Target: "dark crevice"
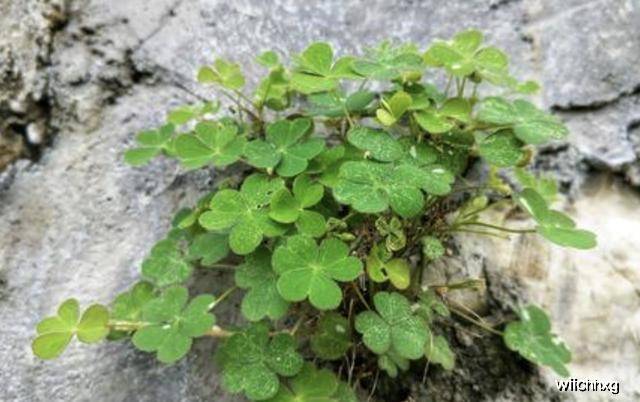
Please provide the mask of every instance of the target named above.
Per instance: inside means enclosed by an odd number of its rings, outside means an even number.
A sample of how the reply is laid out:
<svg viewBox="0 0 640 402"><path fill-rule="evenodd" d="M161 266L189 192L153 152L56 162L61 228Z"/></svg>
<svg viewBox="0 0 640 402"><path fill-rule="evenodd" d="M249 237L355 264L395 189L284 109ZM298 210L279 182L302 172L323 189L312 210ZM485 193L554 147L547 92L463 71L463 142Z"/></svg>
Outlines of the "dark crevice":
<svg viewBox="0 0 640 402"><path fill-rule="evenodd" d="M637 84L634 88L628 91L623 91L614 98L605 100L599 100L583 104L570 103L566 105L552 105L551 110L558 112L594 112L611 106L626 98L638 95L640 95L640 84Z"/></svg>
<svg viewBox="0 0 640 402"><path fill-rule="evenodd" d="M498 9L511 4L514 3L521 1L519 0L499 0L492 2L488 8L492 11L498 10Z"/></svg>

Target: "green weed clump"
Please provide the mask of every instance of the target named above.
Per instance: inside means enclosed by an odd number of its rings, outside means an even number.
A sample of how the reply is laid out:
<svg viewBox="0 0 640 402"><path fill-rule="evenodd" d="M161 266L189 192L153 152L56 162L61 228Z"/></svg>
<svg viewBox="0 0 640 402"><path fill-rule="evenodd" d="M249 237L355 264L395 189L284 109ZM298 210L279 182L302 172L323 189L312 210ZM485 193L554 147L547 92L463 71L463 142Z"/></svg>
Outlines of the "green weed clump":
<svg viewBox="0 0 640 402"><path fill-rule="evenodd" d="M548 366L566 377L570 351L552 332L546 314L536 306L523 306L516 311L519 319L499 329L470 316L446 298L446 292L479 285L476 277L460 283L431 285L422 282L423 272L446 254L446 245L457 232L496 236L512 233L537 234L561 246L586 249L596 246L595 234L578 228L572 219L549 206L557 191L553 179L533 175L528 169L536 145L565 138L568 133L561 121L520 98L539 89L535 82L520 82L509 74L507 56L497 48L485 45L480 31L467 30L446 41L436 41L424 52L410 44L395 47L387 42L360 55L336 58L329 43L314 43L293 59L293 68L286 67L275 52L264 52L256 60L269 71L252 94L244 92L245 78L239 65L219 58L198 72L198 81L215 86L233 104L223 116L217 101L185 106L169 112L166 125L137 134L138 146L125 152L125 161L134 166L143 165L160 155L177 159L187 169L244 165L239 180L225 180L192 208L179 211L167 236L153 247L141 267L142 281L116 297L109 307L94 304L82 312L74 298L62 303L56 315L39 322L33 352L42 359L58 358L75 335L81 343L129 339L137 349L155 354L162 363L172 363L187 355L195 337L220 337L216 358L225 390L254 400L283 401L356 401L357 388L372 394L379 375L402 376L414 361L439 365L446 370L454 370L456 357L441 329L448 320L465 319L503 338L507 346L532 362ZM223 269L234 277L236 286L217 296L210 294L190 295L186 286L199 269ZM535 224L526 228L510 228L482 220L481 213L498 205L529 214ZM237 327L218 321L214 311L234 291L244 293L240 309L247 325ZM464 174L479 158L490 167L485 179L470 186ZM492 85L495 96L481 97L477 88ZM446 87L440 89L426 79L445 78Z"/></svg>

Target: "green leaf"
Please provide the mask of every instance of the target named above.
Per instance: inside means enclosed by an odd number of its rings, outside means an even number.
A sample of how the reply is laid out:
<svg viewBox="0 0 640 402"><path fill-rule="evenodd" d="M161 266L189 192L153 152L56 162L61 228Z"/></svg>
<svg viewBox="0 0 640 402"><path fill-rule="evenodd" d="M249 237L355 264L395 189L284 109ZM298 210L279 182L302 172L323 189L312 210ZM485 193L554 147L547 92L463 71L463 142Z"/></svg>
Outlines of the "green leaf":
<svg viewBox="0 0 640 402"><path fill-rule="evenodd" d="M477 119L483 122L494 124L501 127L511 127L516 137L525 143L530 144L541 144L551 140L565 138L568 134L568 130L560 120L555 116L546 113L538 109L532 104L523 100L517 100L511 103L502 98L496 97L490 97L483 100L480 104L477 113Z"/></svg>
<svg viewBox="0 0 640 402"><path fill-rule="evenodd" d="M283 177L291 177L301 173L308 167L308 161L319 154L324 148L324 140L317 138L303 138L312 128L311 120L306 118L299 118L294 120L280 120L267 126L266 133L266 141L260 139L249 142L244 151L250 165L261 168L276 168L276 172Z"/></svg>
<svg viewBox="0 0 640 402"><path fill-rule="evenodd" d="M133 166L139 166L147 163L156 156L167 150L174 131L174 127L172 123L155 130L141 131L136 138L137 143L141 146L130 149L125 152L124 157L125 162Z"/></svg>
<svg viewBox="0 0 640 402"><path fill-rule="evenodd" d="M238 267L235 273L235 281L237 286L243 289L248 289L242 301L241 310L245 318L251 321L258 321L266 317L275 320L282 318L288 310L289 304L280 295L277 290L276 283L277 277L271 266L271 253L265 248L258 248L255 252L246 256L243 264Z"/></svg>
<svg viewBox="0 0 640 402"><path fill-rule="evenodd" d="M201 118L208 114L214 114L218 111L220 106L219 102L205 102L201 104L181 106L169 112L167 116L167 121L172 124L179 126L187 123L197 118Z"/></svg>
<svg viewBox="0 0 640 402"><path fill-rule="evenodd" d="M596 235L588 231L575 228L575 224L573 220L562 212L549 209L544 198L534 190L530 188L526 188L514 196L516 203L536 220L539 225L536 227L536 231L548 240L558 245L565 247L570 247L578 249L590 249L596 247L597 243Z"/></svg>
<svg viewBox="0 0 640 402"><path fill-rule="evenodd" d="M277 111L282 110L289 106L289 79L283 67L279 64L276 66L272 66L268 76L261 81L255 93L256 105L259 109L263 105Z"/></svg>
<svg viewBox="0 0 640 402"><path fill-rule="evenodd" d="M400 159L403 155L403 149L399 142L386 132L361 126L357 126L350 129L347 135L347 140L357 148L366 152L366 154L379 161L388 162L394 161Z"/></svg>
<svg viewBox="0 0 640 402"><path fill-rule="evenodd" d="M115 299L111 307L111 315L115 320L128 321L140 321L142 310L146 303L154 298L154 290L153 285L148 282L137 282L131 290L119 294Z"/></svg>
<svg viewBox="0 0 640 402"><path fill-rule="evenodd" d="M191 169L198 168L208 164L212 164L218 167L222 167L237 161L243 153L244 147L246 142L245 138L237 135L237 127L233 125L225 125L215 122L208 121L206 122L201 122L196 125L194 134L182 134L177 137L174 144L176 155L184 166Z"/></svg>
<svg viewBox="0 0 640 402"><path fill-rule="evenodd" d="M271 201L269 216L276 221L284 223L294 223L298 218L302 209L301 205L287 189L282 189L275 193Z"/></svg>
<svg viewBox="0 0 640 402"><path fill-rule="evenodd" d="M517 139L511 130L501 130L487 136L480 141L478 145L479 154L490 163L496 166L502 167L515 166L523 159L524 155L522 148L522 142Z"/></svg>
<svg viewBox="0 0 640 402"><path fill-rule="evenodd" d="M425 319L426 322L430 324L434 320L436 315L444 317L449 317L450 313L446 305L442 301L441 297L437 295L433 289L430 289L419 294L418 307L416 313Z"/></svg>
<svg viewBox="0 0 640 402"><path fill-rule="evenodd" d="M366 260L366 267L368 275L375 282L383 282L390 280L394 287L401 290L408 288L410 284L410 267L406 261L399 258L391 259L391 254L387 252L380 245L375 244Z"/></svg>
<svg viewBox="0 0 640 402"><path fill-rule="evenodd" d="M425 355L429 362L439 364L446 370L453 370L455 363L455 356L451 350L447 341L443 336L439 335L434 337L431 333L425 345Z"/></svg>
<svg viewBox="0 0 640 402"><path fill-rule="evenodd" d="M279 292L284 299L293 302L298 302L308 298L312 305L320 310L328 310L336 308L342 299L342 291L335 281L347 282L353 280L359 276L362 270L362 264L356 257L348 256L349 250L347 245L336 239L327 239L318 247L312 238L300 235L296 235L288 238L285 244L278 247L274 252L272 262L274 269L279 275L277 286Z"/></svg>
<svg viewBox="0 0 640 402"><path fill-rule="evenodd" d="M498 85L510 86L513 80L508 74L508 60L502 51L494 47L480 47L483 39L482 34L476 30L468 30L455 35L451 41L439 41L433 44L424 55L424 60L426 64L436 67L443 67L451 74L457 77L470 77L477 82L483 79Z"/></svg>
<svg viewBox="0 0 640 402"><path fill-rule="evenodd" d="M185 282L191 275L193 268L183 253L179 240L168 238L160 241L152 248L150 254L142 263L142 276L160 287Z"/></svg>
<svg viewBox="0 0 640 402"><path fill-rule="evenodd" d="M269 179L267 175L253 174L245 179L241 187L240 191L227 189L217 192L211 200L210 205L210 210L200 215L199 222L205 229L212 231L229 230L229 246L234 253L241 255L249 254L259 246L264 236L271 237L283 234L286 229L269 218L268 206L273 194L284 187L283 179Z"/></svg>
<svg viewBox="0 0 640 402"><path fill-rule="evenodd" d="M378 367L383 370L392 378L396 378L399 370L403 371L407 371L411 365L409 360L399 356L396 352L390 350L388 353L378 356Z"/></svg>
<svg viewBox="0 0 640 402"><path fill-rule="evenodd" d="M46 360L55 358L62 354L70 342L74 334L79 317L79 305L77 300L73 299L68 299L59 306L56 316L47 317L37 324L37 336L32 343L32 351L38 357Z"/></svg>
<svg viewBox="0 0 640 402"><path fill-rule="evenodd" d="M347 116L347 114L360 113L366 111L367 107L375 98L375 93L364 90L359 90L347 96L340 91L335 91L312 94L308 98L311 104L309 112L312 115L319 115L334 118Z"/></svg>
<svg viewBox="0 0 640 402"><path fill-rule="evenodd" d="M260 64L266 67L271 68L275 67L279 65L279 58L277 54L273 51L266 51L262 53L256 58L256 59Z"/></svg>
<svg viewBox="0 0 640 402"><path fill-rule="evenodd" d="M456 122L468 123L470 121L471 107L468 101L462 98L451 98L446 100L440 108L433 107L428 109L417 111L414 115L418 124L425 130L434 134L440 134L445 133L451 130L456 126Z"/></svg>
<svg viewBox="0 0 640 402"><path fill-rule="evenodd" d="M408 110L412 103L412 99L410 95L403 91L397 91L392 97L387 100L382 99L381 103L383 107L378 109L376 112L376 116L381 123L386 126L390 126L396 123L404 114Z"/></svg>
<svg viewBox="0 0 640 402"><path fill-rule="evenodd" d="M142 311L142 319L149 324L134 332L132 342L138 349L148 352L156 352L158 360L165 363L172 363L182 358L191 348L192 338L204 335L215 324L215 317L207 312L215 305L215 298L211 295L201 295L194 297L187 306L188 294L187 288L182 287L172 287L166 289L160 296L146 303Z"/></svg>
<svg viewBox="0 0 640 402"><path fill-rule="evenodd" d="M534 189L526 188L521 192L513 196L517 204L537 221L544 221L545 218L549 210L546 202Z"/></svg>
<svg viewBox="0 0 640 402"><path fill-rule="evenodd" d="M405 45L395 46L388 42L384 42L375 49L369 49L364 57L355 60L352 65L353 70L360 75L369 78L377 80L400 80L404 82L410 81L411 82L417 81L421 78L424 67L422 60L415 47L411 45Z"/></svg>
<svg viewBox="0 0 640 402"><path fill-rule="evenodd" d="M310 340L311 348L318 357L325 360L336 360L341 358L346 352L351 344L351 330L348 320L339 314L334 312L329 312L322 315L319 320L315 330Z"/></svg>
<svg viewBox="0 0 640 402"><path fill-rule="evenodd" d="M104 306L95 304L86 309L80 318L79 302L74 299L68 299L59 306L56 316L47 317L38 323L36 329L38 336L32 341L32 351L38 357L46 360L56 358L62 354L75 334L82 343L95 343L105 338L109 331L108 323L109 319L109 312Z"/></svg>
<svg viewBox="0 0 640 402"><path fill-rule="evenodd" d="M94 304L85 310L77 326L77 333L78 340L84 343L95 343L105 338L109 332L109 328L108 324L109 318L109 312L106 307L98 304Z"/></svg>
<svg viewBox="0 0 640 402"><path fill-rule="evenodd" d="M277 395L267 402L341 402L340 394L345 392L339 389L339 382L334 373L326 369L317 369L310 363L306 363L303 367L299 374L291 379L289 387L281 387Z"/></svg>
<svg viewBox="0 0 640 402"><path fill-rule="evenodd" d="M506 344L510 349L517 352L528 360L534 363L551 367L556 373L567 378L570 374L565 365L569 363L571 359L571 353L564 343L555 334L551 333L551 326L548 318L544 311L536 306L530 305L519 310L518 313L520 320L508 324L505 329L503 337Z"/></svg>
<svg viewBox="0 0 640 402"><path fill-rule="evenodd" d="M369 310L357 315L355 322L355 329L363 335L363 342L370 350L377 354L383 354L392 351L401 357L412 360L421 358L424 353L424 345L428 338L430 332L425 321L420 317L414 314L408 300L399 293L390 293L382 291L375 294L374 303L377 313Z"/></svg>
<svg viewBox="0 0 640 402"><path fill-rule="evenodd" d="M423 195L416 179L422 173L417 169L399 169L391 165L372 162L346 162L341 166L339 179L333 190L335 198L341 203L350 205L359 212L368 213L376 213L385 211L391 206L393 210L403 217L411 217L419 213L424 203Z"/></svg>
<svg viewBox="0 0 640 402"><path fill-rule="evenodd" d="M212 83L217 84L225 88L233 90L239 90L245 85L245 79L241 71L239 64L232 63L223 59L217 58L212 66L207 66L203 67L199 70L197 78L200 83Z"/></svg>
<svg viewBox="0 0 640 402"><path fill-rule="evenodd" d="M275 336L269 341L269 328L263 323L255 323L243 331L235 333L219 348L217 357L222 369L222 385L229 392L233 394L243 392L248 399L255 400L264 400L274 397L280 388L278 375L289 377L297 374L303 368L303 359L295 350L295 341L290 335L282 333Z"/></svg>
<svg viewBox="0 0 640 402"><path fill-rule="evenodd" d="M211 266L223 259L229 254L228 235L212 232L197 234L190 245L187 253L190 260L199 260L201 265L206 267Z"/></svg>
<svg viewBox="0 0 640 402"><path fill-rule="evenodd" d="M421 212L424 201L421 189L433 194L445 194L450 191L450 185L453 181L453 176L443 168L434 165L427 169L407 164L395 165L364 161L352 162L344 162L340 169L340 176L333 190L335 198L341 203L350 205L359 212L368 213L377 213L385 211L390 207L401 216L406 218L414 216Z"/></svg>
<svg viewBox="0 0 640 402"><path fill-rule="evenodd" d="M543 175L536 177L533 173L529 172L522 168L516 168L514 172L517 179L523 188L530 188L536 191L540 195L542 196L547 203L553 202L556 198L558 191L557 181L552 177Z"/></svg>
<svg viewBox="0 0 640 402"><path fill-rule="evenodd" d="M295 223L299 232L314 237L318 237L325 233L326 227L326 222L324 216L317 212L305 209L315 205L322 199L324 192L323 185L313 182L308 175L301 175L296 177L293 184L293 194L286 189L283 189L275 193L271 201L269 216L275 221L283 223Z"/></svg>
<svg viewBox="0 0 640 402"><path fill-rule="evenodd" d="M423 254L427 259L432 261L441 258L445 253L445 249L440 240L432 236L425 236L421 238L422 246L422 250Z"/></svg>
<svg viewBox="0 0 640 402"><path fill-rule="evenodd" d="M538 233L550 241L558 245L565 247L570 247L578 249L591 249L597 246L597 239L595 234L586 230L554 227L550 226L538 226L536 229Z"/></svg>

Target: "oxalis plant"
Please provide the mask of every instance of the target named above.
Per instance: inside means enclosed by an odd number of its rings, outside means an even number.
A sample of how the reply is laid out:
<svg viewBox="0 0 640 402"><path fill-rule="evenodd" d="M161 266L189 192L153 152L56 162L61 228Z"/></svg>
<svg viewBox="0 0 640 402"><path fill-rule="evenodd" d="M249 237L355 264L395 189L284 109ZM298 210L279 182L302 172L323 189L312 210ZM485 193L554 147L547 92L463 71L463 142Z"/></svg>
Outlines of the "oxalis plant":
<svg viewBox="0 0 640 402"><path fill-rule="evenodd" d="M484 45L482 33L469 29L446 41L436 41L423 53L413 44L397 46L385 43L360 55L336 58L329 43L314 43L294 58L293 67L287 68L272 50L259 55L256 61L269 71L251 95L244 92L245 79L238 64L221 59L199 70L198 81L215 86L232 104L223 116L218 101L185 106L169 112L166 125L137 134L138 147L126 151L125 160L133 166L142 165L159 155L177 159L187 169L210 167L233 172L192 208L178 211L168 235L153 247L141 266L142 280L115 298L109 307L94 303L82 312L76 299L64 300L56 314L39 322L32 352L44 360L58 357L75 336L81 343L130 339L134 346L165 363L174 363L188 354L196 337L219 337L216 355L224 388L232 394L243 393L249 400L290 401L357 401L357 394L373 395L380 376L398 377L414 366L429 364L453 370L456 358L442 330L454 320L465 320L503 338L506 346L531 362L551 367L558 375L567 376L570 351L552 332L545 312L534 305L514 307L514 321L492 326L447 297L449 293L478 286L478 278L456 283L427 284L422 275L447 253L447 245L458 232L504 237L511 234L538 235L560 246L587 249L596 246L595 234L577 228L571 217L549 207L557 192L554 180L529 171L536 145L566 137L567 130L560 120L520 98L539 89L535 82L521 82L509 76L507 56L497 48ZM235 286L219 294L190 294L187 287L196 271L221 269L233 276ZM242 292L240 310L246 325L231 325L216 319L215 310L233 292ZM506 215L527 214L532 218L526 227L504 227L502 223L483 221L483 212L493 209ZM487 166L483 179L470 183L465 172L481 161ZM427 80L447 84L439 88Z"/></svg>

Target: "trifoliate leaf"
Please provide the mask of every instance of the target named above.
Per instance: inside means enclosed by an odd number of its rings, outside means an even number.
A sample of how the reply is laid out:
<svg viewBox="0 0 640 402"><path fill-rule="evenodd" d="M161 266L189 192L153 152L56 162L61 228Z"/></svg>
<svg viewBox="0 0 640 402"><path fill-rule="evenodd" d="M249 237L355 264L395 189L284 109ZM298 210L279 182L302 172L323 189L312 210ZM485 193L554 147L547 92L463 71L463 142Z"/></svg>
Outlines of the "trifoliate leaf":
<svg viewBox="0 0 640 402"><path fill-rule="evenodd" d="M277 291L276 283L277 277L271 266L271 253L265 248L258 248L255 252L245 257L244 263L238 267L235 273L235 281L237 286L243 289L248 289L243 299L241 306L241 310L245 318L251 321L258 321L266 317L275 320L282 318L288 309L289 303L284 300Z"/></svg>
<svg viewBox="0 0 640 402"><path fill-rule="evenodd" d="M283 188L285 183L280 179L269 179L266 175L254 174L245 179L239 191L226 189L215 194L210 203L210 210L200 215L199 222L206 230L230 230L229 239L229 246L236 254L243 255L249 254L258 247L264 236L271 237L283 234L286 229L270 219L267 207L274 193Z"/></svg>
<svg viewBox="0 0 640 402"><path fill-rule="evenodd" d="M385 131L377 130L370 128L361 126L357 126L349 130L347 137L348 141L357 148L366 152L367 155L380 161L389 162L400 159L403 155L403 150L401 144Z"/></svg>
<svg viewBox="0 0 640 402"><path fill-rule="evenodd" d="M214 83L220 85L225 88L233 90L239 90L245 85L245 79L241 71L239 64L233 63L219 58L214 61L213 66L207 66L203 67L199 70L197 78L200 83Z"/></svg>
<svg viewBox="0 0 640 402"><path fill-rule="evenodd" d="M79 305L77 300L73 299L68 299L59 306L56 316L48 317L42 320L37 326L37 336L32 343L32 349L34 354L42 359L53 359L59 356L66 348L70 342L74 334L79 317Z"/></svg>
<svg viewBox="0 0 640 402"><path fill-rule="evenodd" d="M467 100L462 98L452 98L446 100L440 108L430 108L414 113L417 123L425 130L434 134L441 134L452 130L456 125L456 121L466 123L470 121L471 107Z"/></svg>
<svg viewBox="0 0 640 402"><path fill-rule="evenodd" d="M382 107L376 111L376 116L381 123L386 126L390 126L396 123L410 107L412 103L412 97L404 91L397 91L393 96L386 100L382 98L381 103Z"/></svg>
<svg viewBox="0 0 640 402"><path fill-rule="evenodd" d="M135 332L132 341L137 348L146 352L156 352L158 360L165 363L172 363L183 357L191 348L192 338L204 335L215 323L215 316L208 313L215 303L215 298L211 295L201 295L194 297L187 306L188 294L187 288L182 287L172 287L167 289L158 297L146 303L142 312L142 319L149 324Z"/></svg>
<svg viewBox="0 0 640 402"><path fill-rule="evenodd" d="M443 317L449 317L450 313L449 310L440 297L436 294L434 290L430 289L420 294L419 295L417 314L424 318L426 322L430 324L434 319L437 314Z"/></svg>
<svg viewBox="0 0 640 402"><path fill-rule="evenodd" d="M368 213L376 213L385 211L390 207L402 217L412 217L420 212L424 203L424 199L421 189L433 194L445 194L450 191L450 185L453 181L453 176L443 168L435 165L428 168L421 168L407 164L395 165L364 161L346 162L341 166L339 178L333 190L335 198L341 203L350 205L359 212Z"/></svg>
<svg viewBox="0 0 640 402"><path fill-rule="evenodd" d="M329 44L322 42L318 42L312 44L301 54L296 58L297 66L291 78L291 86L296 90L302 93L307 94L329 91L335 89L340 78L355 78L359 77L355 73L351 71L351 58L342 58L333 63L333 50Z"/></svg>
<svg viewBox="0 0 640 402"><path fill-rule="evenodd" d="M204 102L203 104L191 105L184 105L170 111L167 116L167 121L178 126L185 124L194 119L203 117L208 114L213 114L217 112L220 106L219 102Z"/></svg>
<svg viewBox="0 0 640 402"><path fill-rule="evenodd" d="M388 220L384 217L379 217L375 222L376 229L380 235L385 237L385 245L388 251L398 251L404 248L406 244L406 237L402 226L402 222L396 217L394 216Z"/></svg>
<svg viewBox="0 0 640 402"><path fill-rule="evenodd" d="M346 162L341 166L339 179L333 190L335 198L341 203L350 205L359 212L368 213L376 213L386 211L390 206L397 213L404 217L412 217L419 213L424 203L424 198L417 178L423 173L418 169L412 169L408 166L396 167L389 164L383 164L372 162Z"/></svg>
<svg viewBox="0 0 640 402"><path fill-rule="evenodd" d="M496 97L490 97L485 99L480 103L477 115L477 119L484 122L494 124L501 127L508 127L512 128L515 136L525 143L530 144L541 144L551 140L565 138L568 134L568 130L564 125L556 116L548 114L538 109L532 104L523 100L517 100L511 103L502 98Z"/></svg>
<svg viewBox="0 0 640 402"><path fill-rule="evenodd" d="M406 289L410 284L410 265L404 260L399 258L391 259L390 253L385 252L381 245L375 244L366 260L366 268L368 276L375 282L383 282L390 280L394 287L398 289Z"/></svg>
<svg viewBox="0 0 640 402"><path fill-rule="evenodd" d="M334 312L328 312L321 316L314 332L310 339L311 348L318 357L325 360L336 360L341 358L346 352L351 344L351 330L348 320L344 317Z"/></svg>
<svg viewBox="0 0 640 402"><path fill-rule="evenodd" d="M176 155L185 167L193 169L209 164L219 167L228 165L238 160L242 154L246 141L244 137L237 135L237 127L233 125L224 125L220 123L207 121L208 122L201 122L196 125L194 134L182 134L177 137L174 144Z"/></svg>
<svg viewBox="0 0 640 402"><path fill-rule="evenodd" d="M290 335L282 333L275 336L269 341L269 328L263 323L255 323L245 330L234 334L219 348L217 357L222 369L222 384L227 391L234 394L243 392L248 399L255 400L264 400L274 397L281 388L278 375L288 377L295 375L303 368L303 359L296 351L295 341Z"/></svg>
<svg viewBox="0 0 640 402"><path fill-rule="evenodd" d="M150 254L142 263L142 276L160 287L184 282L189 278L193 270L192 266L186 258L180 244L179 240L170 238L166 238L155 244L151 250Z"/></svg>
<svg viewBox="0 0 640 402"><path fill-rule="evenodd" d="M268 76L261 81L255 93L256 103L257 108L265 105L274 110L282 110L289 106L289 80L282 65L277 66L272 68Z"/></svg>
<svg viewBox="0 0 640 402"><path fill-rule="evenodd" d="M424 55L424 63L437 67L443 67L451 74L457 77L474 76L471 78L484 79L496 84L508 85L512 82L508 74L508 60L505 54L495 47L480 48L484 36L477 30L468 30L455 35L452 40L447 42L439 41L432 45Z"/></svg>
<svg viewBox="0 0 640 402"><path fill-rule="evenodd" d="M141 132L137 135L136 140L140 147L130 149L125 152L124 157L125 162L133 166L138 166L143 165L169 148L169 144L175 129L173 124L168 124L156 130L150 130Z"/></svg>
<svg viewBox="0 0 640 402"><path fill-rule="evenodd" d="M551 333L551 326L548 318L544 311L536 306L530 305L519 310L518 313L520 320L515 322L510 323L506 326L503 337L507 346L521 355L534 363L551 367L556 373L567 378L570 374L565 365L569 363L571 359L571 353L564 343L555 334Z"/></svg>
<svg viewBox="0 0 640 402"><path fill-rule="evenodd" d="M411 45L394 46L388 42L384 42L378 47L373 49L369 49L364 57L355 60L352 65L353 70L357 73L365 77L378 80L401 80L404 82L412 81L417 81L421 78L424 67L422 60L415 47Z"/></svg>
<svg viewBox="0 0 640 402"><path fill-rule="evenodd" d="M38 336L32 341L32 352L41 359L52 359L58 357L67 347L75 334L82 343L95 343L105 338L109 331L109 312L104 306L95 304L86 309L80 318L79 302L74 299L68 299L59 306L56 316L47 317L37 324L36 328Z"/></svg>
<svg viewBox="0 0 640 402"><path fill-rule="evenodd" d="M306 175L300 175L294 180L293 187L293 194L286 189L281 189L273 195L270 206L270 211L269 215L273 220L283 223L295 223L300 233L315 237L321 236L326 231L326 222L323 215L314 211L310 211L306 209L315 205L322 199L324 193L324 189L322 185L314 182Z"/></svg>
<svg viewBox="0 0 640 402"><path fill-rule="evenodd" d="M355 325L356 330L363 335L364 344L372 351L377 354L384 354L391 350L401 357L408 359L418 359L424 355L424 346L430 332L425 321L420 317L414 314L408 300L399 293L377 292L374 297L374 304L377 312L366 311L356 316Z"/></svg>
<svg viewBox="0 0 640 402"><path fill-rule="evenodd" d="M364 90L359 90L347 96L340 91L335 91L313 94L308 97L311 104L309 112L313 115L319 115L332 118L343 117L349 114L357 114L366 110L368 105L372 102L376 93Z"/></svg>
<svg viewBox="0 0 640 402"><path fill-rule="evenodd" d="M451 350L447 341L442 335L435 336L431 333L425 345L425 356L430 363L436 363L441 365L446 370L452 370L455 364L455 356Z"/></svg>
<svg viewBox="0 0 640 402"><path fill-rule="evenodd" d="M321 310L328 310L336 308L342 299L342 291L335 281L347 282L353 280L359 276L362 270L362 265L358 258L349 256L349 249L347 245L336 239L328 239L323 241L319 247L312 238L300 235L296 235L288 238L285 244L278 247L274 252L272 262L274 269L280 276L277 283L278 291L285 300L298 302L308 298L312 305Z"/></svg>
<svg viewBox="0 0 640 402"><path fill-rule="evenodd" d="M570 247L578 249L587 249L594 248L597 244L596 235L588 231L575 228L575 223L570 217L559 211L549 209L544 198L531 188L526 188L521 192L513 196L515 200L521 208L531 215L539 224L536 228L537 232L548 240L558 245L566 247Z"/></svg>
<svg viewBox="0 0 640 402"><path fill-rule="evenodd" d="M154 289L152 284L148 282L139 282L131 288L131 290L119 294L115 299L111 307L111 314L113 319L117 320L134 322L140 320L142 312L142 310L146 303L154 298Z"/></svg>
<svg viewBox="0 0 640 402"><path fill-rule="evenodd" d="M396 378L399 370L402 371L408 371L410 364L409 360L399 356L395 351L389 350L388 352L378 357L378 367L383 370L392 378Z"/></svg>
<svg viewBox="0 0 640 402"><path fill-rule="evenodd" d="M522 148L522 142L516 138L511 130L501 130L483 138L478 145L479 154L490 163L496 166L501 167L515 166L520 162L524 155Z"/></svg>
<svg viewBox="0 0 640 402"><path fill-rule="evenodd" d="M268 400L268 402L332 402L355 401L353 393L342 387L334 373L327 369L317 369L310 363L306 363L303 367L299 374L292 378L289 382L290 387L281 387L277 395L273 398Z"/></svg>
<svg viewBox="0 0 640 402"><path fill-rule="evenodd" d="M319 138L304 139L305 135L311 130L312 125L310 120L305 117L293 120L281 120L267 126L266 133L266 140L259 139L249 142L244 151L249 163L253 166L261 168L275 168L278 175L285 177L292 177L304 171L308 165L308 161L319 154L324 148L324 141Z"/></svg>
<svg viewBox="0 0 640 402"><path fill-rule="evenodd" d="M193 239L188 250L188 258L191 260L199 260L201 265L205 267L211 266L223 259L229 254L228 235L211 232L196 235Z"/></svg>

